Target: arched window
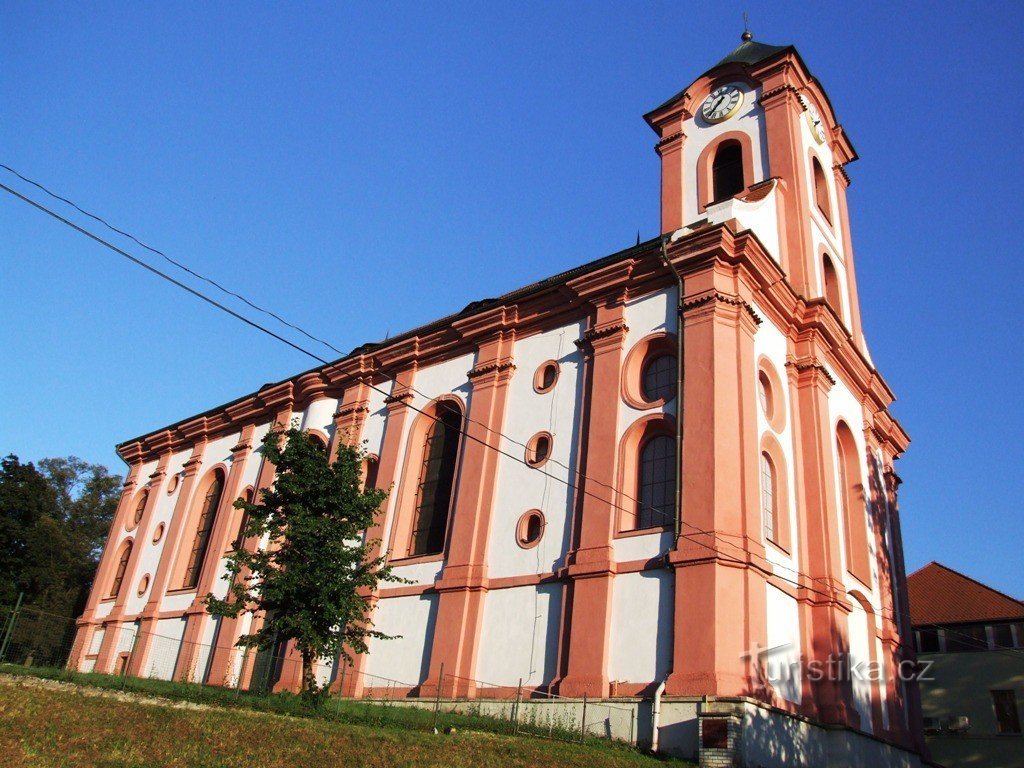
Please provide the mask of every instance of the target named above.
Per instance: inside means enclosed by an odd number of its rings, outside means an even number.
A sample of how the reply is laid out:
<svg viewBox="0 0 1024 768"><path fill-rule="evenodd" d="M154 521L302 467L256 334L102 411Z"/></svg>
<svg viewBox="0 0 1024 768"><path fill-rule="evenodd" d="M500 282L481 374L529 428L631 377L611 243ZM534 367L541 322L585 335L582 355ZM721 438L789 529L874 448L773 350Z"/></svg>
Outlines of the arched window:
<svg viewBox="0 0 1024 768"><path fill-rule="evenodd" d="M248 510L242 510L236 535L231 545L232 549L239 550L243 548L250 517ZM254 488L250 486L242 494L239 499L251 504L254 502L255 494Z"/></svg>
<svg viewBox="0 0 1024 768"><path fill-rule="evenodd" d="M831 258L827 255L823 255L822 267L824 287L824 293L826 300L840 317L842 317L842 307L840 286L838 276Z"/></svg>
<svg viewBox="0 0 1024 768"><path fill-rule="evenodd" d="M376 456L366 456L364 461L363 474L363 485L364 489L376 489L378 480L379 460Z"/></svg>
<svg viewBox="0 0 1024 768"><path fill-rule="evenodd" d="M870 570L866 512L864 501L864 488L861 478L859 455L855 440L848 426L844 422L837 426L836 441L839 492L841 512L843 516L847 565L847 570L864 584L870 586Z"/></svg>
<svg viewBox="0 0 1024 768"><path fill-rule="evenodd" d="M219 506L223 489L223 478L220 472L216 471L214 477L208 486L202 501L196 532L185 571L182 589L192 589L197 587L204 560L209 546L210 536L217 510Z"/></svg>
<svg viewBox="0 0 1024 768"><path fill-rule="evenodd" d="M454 491L462 416L458 407L448 401L442 401L438 406L436 419L427 432L423 452L423 462L417 489L417 495L410 550L410 556L442 553Z"/></svg>
<svg viewBox="0 0 1024 768"><path fill-rule="evenodd" d="M745 189L743 169L742 147L738 141L723 141L716 151L712 166L713 188L713 201L716 202L731 198Z"/></svg>
<svg viewBox="0 0 1024 768"><path fill-rule="evenodd" d="M761 504L765 539L776 540L778 528L778 493L775 467L767 452L762 452L760 463L761 487Z"/></svg>
<svg viewBox="0 0 1024 768"><path fill-rule="evenodd" d="M666 526L672 523L675 498L676 460L675 439L667 435L656 435L648 440L641 446L638 470L638 504L636 528L640 529Z"/></svg>
<svg viewBox="0 0 1024 768"><path fill-rule="evenodd" d="M812 160L813 178L815 198L818 209L829 223L831 223L831 207L827 181L824 171L818 159L815 156Z"/></svg>
<svg viewBox="0 0 1024 768"><path fill-rule="evenodd" d="M127 541L123 546L114 577L108 597L113 598L117 597L121 588L127 569L133 546L131 541Z"/></svg>

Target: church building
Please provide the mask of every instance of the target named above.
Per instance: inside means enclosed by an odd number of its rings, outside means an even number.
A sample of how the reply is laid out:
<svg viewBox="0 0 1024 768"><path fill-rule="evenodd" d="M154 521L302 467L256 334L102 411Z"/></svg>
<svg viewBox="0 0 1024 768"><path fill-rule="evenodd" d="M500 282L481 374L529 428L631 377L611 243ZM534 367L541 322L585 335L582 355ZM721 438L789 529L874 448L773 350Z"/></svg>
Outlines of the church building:
<svg viewBox="0 0 1024 768"><path fill-rule="evenodd" d="M251 620L212 618L201 603L206 593L225 594L225 556L234 548L258 545L240 535L241 515L232 502L273 483L275 469L261 457L260 442L268 430L297 422L333 452L340 440L367 447L366 483L391 491L374 528L366 532L408 584L381 584L372 610L376 629L398 639L376 640L345 674L326 662L319 671L342 694L478 700L514 697L520 682L531 698L618 701L642 711L635 740L712 765L920 765L923 744L909 624L894 462L908 448L909 436L888 411L895 396L873 364L862 326L847 198L848 164L858 157L825 91L793 46L764 45L745 33L738 48L646 116L661 166L661 235L404 333L117 446L130 470L70 661L76 668L244 687L252 685L257 660L234 645ZM298 686L298 664L275 673L277 688Z"/></svg>

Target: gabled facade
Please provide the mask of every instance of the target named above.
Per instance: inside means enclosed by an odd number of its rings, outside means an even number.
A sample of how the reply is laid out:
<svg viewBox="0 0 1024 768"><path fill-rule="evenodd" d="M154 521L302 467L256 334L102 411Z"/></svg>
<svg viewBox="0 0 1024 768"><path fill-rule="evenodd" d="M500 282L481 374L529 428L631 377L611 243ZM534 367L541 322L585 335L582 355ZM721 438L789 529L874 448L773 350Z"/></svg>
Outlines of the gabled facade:
<svg viewBox="0 0 1024 768"><path fill-rule="evenodd" d="M1024 765L1024 741L1021 712L1024 707L1024 603L934 561L908 576L909 604L917 653L928 669L920 684L924 725L928 745L935 760L949 768L978 765L990 768L1019 768Z"/></svg>
<svg viewBox="0 0 1024 768"><path fill-rule="evenodd" d="M897 677L909 633L893 464L910 440L887 409L895 397L872 364L861 326L846 194L854 151L824 91L793 48L762 45L746 37L737 50L645 118L656 133L661 168L662 236L390 339L358 348L340 360L119 446L130 473L79 634L77 664L108 671L123 657L131 672L232 684L250 674L233 643L248 624L209 618L199 602L207 592L223 593L224 553L240 543L233 499L273 482L273 471L255 448L268 429L297 420L333 448L339 441L366 442L371 482L392 490L374 531L398 572L413 583L380 589L374 615L378 629L402 639L377 642L338 687L355 696L385 677L411 697L512 696L520 679L536 693L673 702L701 725L660 742L710 761L721 749L752 765L827 764L839 753L913 764L919 743L916 687ZM834 658L877 665L881 679L813 679L806 666ZM703 740L705 721L723 725L728 738Z"/></svg>

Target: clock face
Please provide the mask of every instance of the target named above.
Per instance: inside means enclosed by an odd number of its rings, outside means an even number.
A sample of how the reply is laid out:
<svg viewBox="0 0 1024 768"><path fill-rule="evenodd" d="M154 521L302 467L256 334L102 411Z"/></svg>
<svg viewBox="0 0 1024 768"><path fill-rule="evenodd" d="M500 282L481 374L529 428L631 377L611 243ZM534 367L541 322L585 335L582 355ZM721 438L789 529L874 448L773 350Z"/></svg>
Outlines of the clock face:
<svg viewBox="0 0 1024 768"><path fill-rule="evenodd" d="M702 104L701 111L702 116L708 123L720 123L737 113L743 102L743 93L736 85L726 85L718 88L708 95Z"/></svg>
<svg viewBox="0 0 1024 768"><path fill-rule="evenodd" d="M808 100L804 99L804 105L806 109L806 117L812 133L817 143L821 144L825 141L826 135L824 126L819 113L815 106Z"/></svg>

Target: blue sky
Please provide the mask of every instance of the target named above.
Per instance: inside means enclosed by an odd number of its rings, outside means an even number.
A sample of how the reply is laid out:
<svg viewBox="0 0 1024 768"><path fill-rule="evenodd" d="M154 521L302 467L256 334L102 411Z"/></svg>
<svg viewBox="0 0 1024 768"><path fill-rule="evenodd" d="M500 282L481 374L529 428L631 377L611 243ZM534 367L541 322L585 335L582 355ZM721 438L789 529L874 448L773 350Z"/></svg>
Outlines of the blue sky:
<svg viewBox="0 0 1024 768"><path fill-rule="evenodd" d="M874 360L899 397L893 410L914 440L899 466L908 569L936 559L1017 596L1024 596L1019 564L1024 531L1020 392L1024 366L1018 320L1024 278L1019 241L1022 103L1021 4L567 3L332 4L280 7L270 4L33 4L0 1L0 159L162 249L348 349L624 247L658 233L658 169L653 134L640 117L737 46L745 7L758 41L795 44L827 90L862 159L851 165L850 203L863 318ZM0 198L0 451L31 459L72 453L123 471L114 444L218 404L310 367L311 361L201 304L4 194ZM29 191L3 171L3 183Z"/></svg>

